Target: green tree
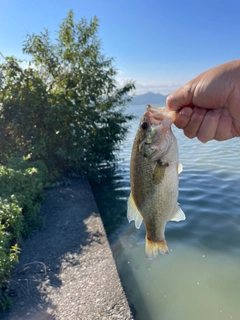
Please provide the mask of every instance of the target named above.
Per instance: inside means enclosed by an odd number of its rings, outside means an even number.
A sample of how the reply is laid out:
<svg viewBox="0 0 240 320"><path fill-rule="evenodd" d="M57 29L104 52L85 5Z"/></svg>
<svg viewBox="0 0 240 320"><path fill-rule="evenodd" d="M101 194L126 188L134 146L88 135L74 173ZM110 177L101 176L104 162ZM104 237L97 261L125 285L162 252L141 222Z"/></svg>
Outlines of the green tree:
<svg viewBox="0 0 240 320"><path fill-rule="evenodd" d="M0 66L0 77L2 88L0 94L0 160L3 164L10 157L31 155L32 160L44 160L50 170L57 169L58 172L74 172L78 174L96 176L99 166L103 163L114 163L116 159L116 151L120 143L124 138L128 130L127 122L132 118L124 113L126 103L130 101L128 93L135 88L132 80L119 89L116 80L117 71L113 64L113 58L107 58L102 52L101 42L97 35L99 22L95 16L89 23L84 19L74 23L74 15L71 10L60 26L56 38L53 42L47 29L39 35L28 35L23 44L23 52L32 57L31 61L25 62L26 68L21 67L23 62L13 57L6 57L4 62Z"/></svg>

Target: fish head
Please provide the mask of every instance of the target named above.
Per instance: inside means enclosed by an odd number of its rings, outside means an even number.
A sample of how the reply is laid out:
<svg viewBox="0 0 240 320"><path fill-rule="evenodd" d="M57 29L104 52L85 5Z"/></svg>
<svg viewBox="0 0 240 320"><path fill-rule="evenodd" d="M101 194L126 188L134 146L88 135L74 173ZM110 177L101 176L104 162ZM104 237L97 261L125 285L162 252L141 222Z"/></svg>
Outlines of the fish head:
<svg viewBox="0 0 240 320"><path fill-rule="evenodd" d="M175 121L176 115L176 111L170 111L166 108L160 108L147 105L145 113L141 119L139 128L138 132L139 144L139 151L143 156L152 160L153 161L160 159L168 150L171 144L171 136L173 136L171 129L171 124Z"/></svg>

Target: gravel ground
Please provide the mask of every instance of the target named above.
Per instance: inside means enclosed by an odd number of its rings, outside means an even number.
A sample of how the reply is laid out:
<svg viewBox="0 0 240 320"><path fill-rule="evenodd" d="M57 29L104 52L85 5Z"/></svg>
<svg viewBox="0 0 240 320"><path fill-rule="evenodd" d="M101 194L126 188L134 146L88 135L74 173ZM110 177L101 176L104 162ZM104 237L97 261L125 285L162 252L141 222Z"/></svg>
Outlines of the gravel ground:
<svg viewBox="0 0 240 320"><path fill-rule="evenodd" d="M40 213L44 217L45 226L42 230L35 233L25 241L20 257L20 261L15 270L11 281L13 288L13 305L12 309L0 315L1 320L96 320L115 319L134 320L131 312L117 272L115 264L102 222L90 187L86 180L73 180L69 186L62 186L49 191Z"/></svg>

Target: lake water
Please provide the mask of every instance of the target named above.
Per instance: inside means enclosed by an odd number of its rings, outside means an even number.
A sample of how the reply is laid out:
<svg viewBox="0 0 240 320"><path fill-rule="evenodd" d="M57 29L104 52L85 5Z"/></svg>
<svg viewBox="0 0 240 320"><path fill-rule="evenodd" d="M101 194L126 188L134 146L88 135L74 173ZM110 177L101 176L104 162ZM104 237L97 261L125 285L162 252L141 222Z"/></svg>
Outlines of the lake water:
<svg viewBox="0 0 240 320"><path fill-rule="evenodd" d="M132 144L139 122L139 118L144 112L146 106L129 106L126 111L139 117L132 121L130 131L125 141L122 145L118 167L113 176L107 179L99 186L95 186L93 190L108 233L113 253L125 292L131 305L135 311L135 320L204 320L240 319L240 138L224 142L213 141L203 144L196 139L190 140L183 135L182 131L174 127L173 130L178 140L180 160L183 166L183 171L180 175L179 194L179 203L187 218L184 222L168 222L165 235L170 251L168 255L159 255L154 261L148 261L145 257L145 229L143 225L138 231L133 222L129 224L126 218L126 204L130 189L129 167Z"/></svg>

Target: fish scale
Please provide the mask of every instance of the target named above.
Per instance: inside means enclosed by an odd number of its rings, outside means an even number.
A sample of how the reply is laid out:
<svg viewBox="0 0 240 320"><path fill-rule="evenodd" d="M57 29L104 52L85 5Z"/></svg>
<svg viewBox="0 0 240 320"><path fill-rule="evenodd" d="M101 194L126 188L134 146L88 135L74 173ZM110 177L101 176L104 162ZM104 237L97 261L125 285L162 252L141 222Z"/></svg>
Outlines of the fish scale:
<svg viewBox="0 0 240 320"><path fill-rule="evenodd" d="M148 106L141 120L134 142L132 150L130 166L130 177L131 193L128 202L128 218L129 222L135 220L136 227L139 228L143 219L146 229L146 245L145 252L148 259L154 259L159 253L167 253L169 252L164 233L166 224L169 220L176 221L185 220L185 215L179 207L177 202L178 194L178 175L182 168L178 161L178 150L177 141L171 130L171 126L176 116L175 112L171 112L164 108L159 108Z"/></svg>

